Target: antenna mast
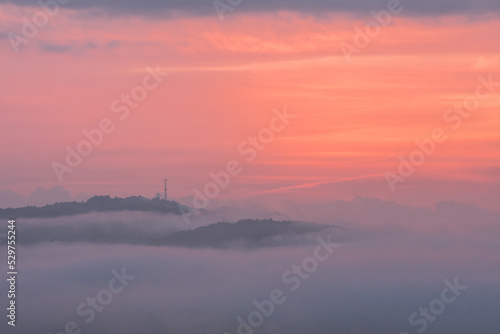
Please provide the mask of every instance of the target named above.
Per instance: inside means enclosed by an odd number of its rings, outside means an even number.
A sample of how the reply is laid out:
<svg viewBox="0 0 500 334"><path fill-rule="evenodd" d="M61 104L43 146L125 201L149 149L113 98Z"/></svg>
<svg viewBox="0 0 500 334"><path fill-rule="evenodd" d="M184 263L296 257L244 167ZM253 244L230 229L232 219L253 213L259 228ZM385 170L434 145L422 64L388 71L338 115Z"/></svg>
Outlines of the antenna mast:
<svg viewBox="0 0 500 334"><path fill-rule="evenodd" d="M164 185L165 183L164 190L164 200L167 201L167 179L164 179Z"/></svg>

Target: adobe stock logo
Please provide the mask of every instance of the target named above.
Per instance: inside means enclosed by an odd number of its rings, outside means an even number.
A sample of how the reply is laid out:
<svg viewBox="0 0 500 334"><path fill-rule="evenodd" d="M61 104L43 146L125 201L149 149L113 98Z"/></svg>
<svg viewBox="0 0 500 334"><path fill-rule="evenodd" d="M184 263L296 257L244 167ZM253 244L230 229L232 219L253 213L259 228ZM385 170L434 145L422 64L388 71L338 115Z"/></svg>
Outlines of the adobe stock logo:
<svg viewBox="0 0 500 334"><path fill-rule="evenodd" d="M65 163L57 161L53 161L51 166L59 182L62 182L64 174L71 173L83 162L84 158L90 155L99 146L103 143L105 137L115 131L116 127L116 123L110 118L105 117L100 120L95 128L89 129L84 129L80 132L84 137L73 147L69 145L65 146L66 152ZM169 74L168 72L162 72L160 66L156 64L156 68L146 67L147 74L143 77L141 83L133 87L130 92L121 94L120 98L117 98L111 102L110 108L112 113L116 114L121 122L128 118L132 111L139 107L142 102L146 100L150 93L159 87L160 85Z"/></svg>
<svg viewBox="0 0 500 334"><path fill-rule="evenodd" d="M406 156L400 155L398 157L399 163L396 172L387 171L383 174L392 193L396 191L396 184L403 183L416 172L418 166L422 166L437 150L438 146L444 143L448 140L451 131L443 127L437 127L431 131L429 137L415 140L416 149ZM500 87L500 81L495 81L492 74L488 76L481 76L477 78L479 82L476 86L474 93L468 96L444 112L442 118L445 123L448 123L451 130L456 131L462 126L463 122L473 116L476 111L480 108L482 103L493 96Z"/></svg>
<svg viewBox="0 0 500 334"><path fill-rule="evenodd" d="M371 44L372 40L380 35L383 27L389 26L393 21L393 16L401 14L403 12L404 8L400 0L389 0L386 6L387 10L381 10L377 12L373 11L369 12L373 19L365 23L364 27L355 27L354 32L354 36L351 44L347 42L340 43L340 48L347 62L351 64L353 55L358 55Z"/></svg>
<svg viewBox="0 0 500 334"><path fill-rule="evenodd" d="M32 39L36 37L40 29L47 25L50 19L56 16L59 12L60 6L68 4L71 0L41 0L37 2L41 8L33 14L31 20L25 17L22 18L23 22L21 29L21 35L11 32L8 35L9 41L13 49L16 54L20 52L20 46L25 45Z"/></svg>
<svg viewBox="0 0 500 334"><path fill-rule="evenodd" d="M262 151L274 140L276 135L284 130L296 116L287 112L287 108L285 106L283 110L273 109L274 116L270 119L268 127L261 128L255 136L250 136L239 144L237 148L237 152L244 157L246 162L250 163L256 159L258 152ZM208 207L210 200L216 198L220 193L221 189L227 188L231 181L232 177L239 175L243 169L242 164L237 160L229 160L224 169L217 172L210 171L209 175L212 181L206 183L202 189L194 188L193 207L196 209L204 209Z"/></svg>
<svg viewBox="0 0 500 334"><path fill-rule="evenodd" d="M99 313L103 312L113 301L114 297L122 293L136 277L126 273L126 268L124 267L119 271L115 269L111 270L112 277L108 281L106 287L100 290L94 295L88 297L76 307L76 313L79 317L83 318L84 322L78 322L74 320L69 321L64 325L62 330L55 332L55 334L80 334L86 332L84 327L79 324L87 325L93 322ZM54 334L52 331L47 334Z"/></svg>
<svg viewBox="0 0 500 334"><path fill-rule="evenodd" d="M467 285L461 285L458 281L458 277L454 277L453 283L446 279L443 282L446 287L441 290L440 297L431 301L427 307L420 307L417 312L412 313L408 320L411 327L419 327L415 330L419 333L423 333L429 326L429 324L437 320L437 317L443 314L447 307L449 305L455 302L460 295L467 289ZM408 331L402 331L398 334L410 334Z"/></svg>
<svg viewBox="0 0 500 334"><path fill-rule="evenodd" d="M331 242L331 236L329 235L324 239L318 236L317 240L318 244L311 255L303 258L300 265L293 264L291 268L284 271L281 277L281 283L285 285L288 289L282 288L274 288L269 294L269 299L265 299L261 301L255 300L252 302L254 310L249 313L246 317L238 316L236 319L236 334L252 334L257 332L257 329L264 325L267 319L273 316L279 306L285 303L287 299L287 295L299 289L303 282L309 279L319 269L320 265L332 257L333 253L342 245L338 243ZM223 334L229 334L227 331Z"/></svg>
<svg viewBox="0 0 500 334"><path fill-rule="evenodd" d="M213 2L213 6L220 20L223 21L224 19L224 13L229 12L233 12L235 8L241 5L242 4L244 0L226 0L226 2L225 2L221 0L214 0Z"/></svg>

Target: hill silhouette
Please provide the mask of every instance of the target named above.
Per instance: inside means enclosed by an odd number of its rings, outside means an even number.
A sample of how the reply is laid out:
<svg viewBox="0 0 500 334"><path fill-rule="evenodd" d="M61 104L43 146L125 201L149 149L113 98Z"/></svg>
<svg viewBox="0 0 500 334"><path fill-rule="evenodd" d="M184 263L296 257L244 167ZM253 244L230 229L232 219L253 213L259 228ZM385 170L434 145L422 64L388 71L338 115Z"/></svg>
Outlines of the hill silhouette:
<svg viewBox="0 0 500 334"><path fill-rule="evenodd" d="M97 212L136 211L155 212L179 215L191 210L190 208L174 201L167 201L159 199L150 199L140 196L134 196L125 198L111 197L108 195L104 196L95 196L89 199L85 202L64 202L47 205L42 207L30 206L19 208L12 208L0 209L0 218L45 218L67 216Z"/></svg>
<svg viewBox="0 0 500 334"><path fill-rule="evenodd" d="M301 244L307 242L307 235L320 232L339 227L306 222L290 221L275 221L271 219L257 220L245 219L235 223L221 222L186 231L180 231L161 238L155 241L154 244L162 245L197 248L254 248Z"/></svg>

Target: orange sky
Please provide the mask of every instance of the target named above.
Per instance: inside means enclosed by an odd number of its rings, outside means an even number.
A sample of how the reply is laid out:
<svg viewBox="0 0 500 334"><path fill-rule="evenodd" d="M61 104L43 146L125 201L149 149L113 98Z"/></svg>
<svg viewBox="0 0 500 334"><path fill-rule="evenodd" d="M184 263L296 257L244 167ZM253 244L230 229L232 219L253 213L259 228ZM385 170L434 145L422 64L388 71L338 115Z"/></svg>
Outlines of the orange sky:
<svg viewBox="0 0 500 334"><path fill-rule="evenodd" d="M169 177L170 194L176 197L192 196L194 188L202 189L210 180L209 173L224 169L228 161L235 160L242 163L242 170L220 194L219 199L242 198L313 200L327 201L361 195L417 204L453 199L493 207L497 205L500 186L500 114L500 90L481 102L479 108L455 130L442 118L446 111L475 92L479 77L491 76L500 83L500 19L473 20L456 16L425 18L398 17L348 63L338 47L344 41L352 43L355 27L362 27L367 18L334 13L320 18L288 12L272 14L235 14L222 22L213 17L186 17L164 20L130 16L94 16L77 11L61 9L60 13L16 54L6 38L0 39L1 88L0 99L1 190L12 190L27 196L37 187L60 185L74 193L153 196L162 186L162 178ZM391 192L383 173L397 171L399 155L408 156L416 147L414 140L429 137L435 128L443 128L448 137L413 175ZM109 118L116 127L73 172L65 174L60 183L51 165L54 161L64 163L66 146L74 147L83 139L82 130L95 128L103 118ZM269 125L274 109L285 108L296 117L249 163L238 151L239 144ZM123 121L111 108L112 102L141 83L149 65L170 73ZM19 31L23 14L28 16L36 9L2 5L0 9L0 31Z"/></svg>

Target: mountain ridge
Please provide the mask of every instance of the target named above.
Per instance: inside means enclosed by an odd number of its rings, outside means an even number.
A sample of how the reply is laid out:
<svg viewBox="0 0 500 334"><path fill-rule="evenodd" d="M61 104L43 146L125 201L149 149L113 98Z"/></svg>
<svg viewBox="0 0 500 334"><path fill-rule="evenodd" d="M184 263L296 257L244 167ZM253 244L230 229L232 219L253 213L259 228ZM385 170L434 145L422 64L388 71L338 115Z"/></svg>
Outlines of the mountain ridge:
<svg viewBox="0 0 500 334"><path fill-rule="evenodd" d="M96 196L92 197L86 201L79 202L75 201L67 202L59 202L40 207L34 206L27 206L19 208L8 208L0 209L0 218L46 218L68 216L98 212L135 211L167 213L177 215L181 215L192 210L192 209L175 201L171 201L158 199L150 199L140 196L133 196L124 198L112 197L108 195Z"/></svg>

